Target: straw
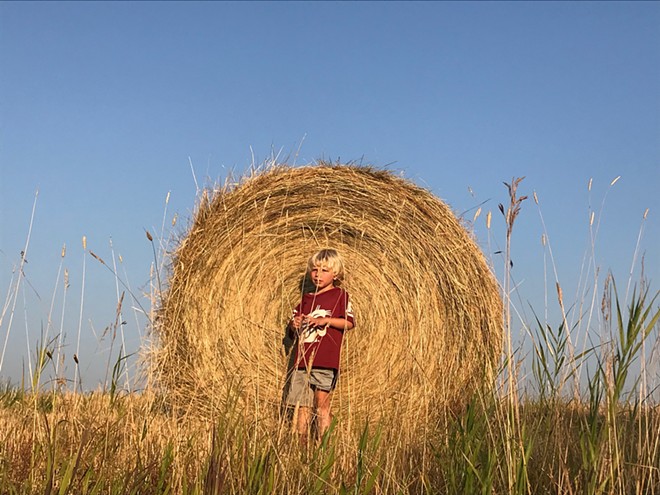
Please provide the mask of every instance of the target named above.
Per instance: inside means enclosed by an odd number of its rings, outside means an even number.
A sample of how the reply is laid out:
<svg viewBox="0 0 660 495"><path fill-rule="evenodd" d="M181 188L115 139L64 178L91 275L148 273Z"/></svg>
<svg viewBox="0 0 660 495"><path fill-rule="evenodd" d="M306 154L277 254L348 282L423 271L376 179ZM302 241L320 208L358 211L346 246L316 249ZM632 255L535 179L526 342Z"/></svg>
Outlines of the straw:
<svg viewBox="0 0 660 495"><path fill-rule="evenodd" d="M291 344L284 336L291 310L300 299L307 258L319 248L336 247L345 258L347 273L344 286L351 295L356 317L356 328L345 335L339 384L333 398L333 412L348 419L399 417L409 425L424 425L435 419L436 411L463 401L471 391L492 377L492 368L502 349L502 307L497 284L477 244L446 204L426 190L390 172L362 166L321 163L302 167L275 165L220 188L205 192L189 229L173 254L169 282L154 330L158 343L151 356L152 374L171 404L190 412L211 415L228 400L238 400L245 414L260 418L279 413Z"/></svg>

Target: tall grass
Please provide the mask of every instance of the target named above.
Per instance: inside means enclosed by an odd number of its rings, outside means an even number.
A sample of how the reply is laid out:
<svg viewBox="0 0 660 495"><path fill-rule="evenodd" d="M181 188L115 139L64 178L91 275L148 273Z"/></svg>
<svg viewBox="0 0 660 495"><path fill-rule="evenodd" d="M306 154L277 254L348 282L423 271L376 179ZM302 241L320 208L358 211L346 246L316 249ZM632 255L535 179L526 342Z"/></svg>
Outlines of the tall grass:
<svg viewBox="0 0 660 495"><path fill-rule="evenodd" d="M597 364L590 375L585 398L578 402L556 393L556 368L547 358L554 342L561 341L559 330L541 325L536 359L536 386L545 385L543 394L521 396L515 420L510 414L510 400L487 386L460 410L448 411L431 432L409 444L398 443L387 424L373 425L367 422L340 436L333 427L319 442L303 450L288 421L255 423L236 408L236 401L228 400L224 410L210 423L175 415L155 394L73 394L46 390L34 393L7 386L0 391L0 485L2 493L190 493L321 493L522 493L647 494L660 493L660 413L657 407L640 400L633 389L624 388L642 343L656 328L660 313L648 291L634 293L626 311L613 295L613 324L619 338L610 348L589 351ZM432 452L431 461L423 462L425 448ZM43 360L49 359L44 347L36 353Z"/></svg>
<svg viewBox="0 0 660 495"><path fill-rule="evenodd" d="M614 279L608 277L603 288L597 332L602 340L575 351L575 331L580 322L570 323L566 312L554 323L535 315L532 322L525 322L532 337L531 374L522 381L518 375L524 356L513 344L511 313L508 308L505 355L493 386L485 384L465 403L443 411L437 422L411 441L404 441L406 424L370 423L367 418L352 422L352 428L336 429L341 413L321 440L302 448L287 415L266 407L259 421L240 410L238 398L243 391L237 382L222 402L224 408L210 421L172 410L153 389L135 392L125 381L127 357L123 342L114 361L108 361L103 392L81 393L77 373L70 392L66 386L53 387L43 378L50 368L59 379L58 360L59 339L46 332L32 352L29 386L0 386L0 494L219 494L223 493L340 494L396 493L401 494L660 494L660 408L652 401L647 378L648 349L656 347L660 316L659 295L643 282L620 294ZM501 209L507 223L507 268L514 221L523 199L516 192L521 180L514 179L509 185L509 206ZM121 327L123 298L117 286L115 321L108 328L113 340ZM503 281L505 305L511 304L510 283ZM88 252L117 277L117 268ZM129 295L135 297L126 283L120 282ZM581 385L566 390L568 382Z"/></svg>

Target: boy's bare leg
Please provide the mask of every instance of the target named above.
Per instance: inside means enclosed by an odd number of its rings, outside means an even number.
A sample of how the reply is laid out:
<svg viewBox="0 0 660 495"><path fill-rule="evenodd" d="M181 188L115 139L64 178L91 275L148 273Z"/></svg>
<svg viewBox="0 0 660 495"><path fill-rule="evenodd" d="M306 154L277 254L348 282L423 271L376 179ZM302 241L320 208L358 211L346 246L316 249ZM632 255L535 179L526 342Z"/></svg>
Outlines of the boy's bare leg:
<svg viewBox="0 0 660 495"><path fill-rule="evenodd" d="M300 406L298 409L297 427L298 433L300 437L301 443L306 444L308 439L310 429L311 417L311 408L309 407Z"/></svg>
<svg viewBox="0 0 660 495"><path fill-rule="evenodd" d="M330 401L330 392L316 389L314 393L314 399L317 417L317 427L319 438L321 438L330 426L331 422Z"/></svg>

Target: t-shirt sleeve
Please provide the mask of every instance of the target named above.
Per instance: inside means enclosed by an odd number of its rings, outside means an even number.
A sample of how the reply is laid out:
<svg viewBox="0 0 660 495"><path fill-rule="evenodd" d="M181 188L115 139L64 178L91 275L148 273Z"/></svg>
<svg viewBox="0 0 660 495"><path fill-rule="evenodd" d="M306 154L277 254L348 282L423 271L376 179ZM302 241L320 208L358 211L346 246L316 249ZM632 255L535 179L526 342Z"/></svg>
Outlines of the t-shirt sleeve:
<svg viewBox="0 0 660 495"><path fill-rule="evenodd" d="M355 320L352 306L350 297L348 293L344 292L344 306L343 317L355 327Z"/></svg>
<svg viewBox="0 0 660 495"><path fill-rule="evenodd" d="M292 319L296 316L298 316L303 314L303 308L304 298L293 308L291 318Z"/></svg>
<svg viewBox="0 0 660 495"><path fill-rule="evenodd" d="M347 302L347 308L346 310L347 320L355 326L355 320L351 302L350 299Z"/></svg>

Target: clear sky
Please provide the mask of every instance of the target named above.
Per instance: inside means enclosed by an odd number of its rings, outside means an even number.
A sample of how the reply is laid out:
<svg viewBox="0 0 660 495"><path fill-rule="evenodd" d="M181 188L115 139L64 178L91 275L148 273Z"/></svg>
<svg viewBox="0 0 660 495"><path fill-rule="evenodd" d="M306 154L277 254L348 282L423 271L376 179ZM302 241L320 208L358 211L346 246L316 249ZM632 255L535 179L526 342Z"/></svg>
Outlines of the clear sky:
<svg viewBox="0 0 660 495"><path fill-rule="evenodd" d="M657 291L660 276L660 2L467 2L330 2L141 2L0 2L0 295L3 301L0 330L1 380L17 383L28 373L37 341L47 328L49 338L63 332L66 375L73 379L72 354L78 350L84 388L94 388L105 376L111 340L102 330L114 322L118 288L111 272L83 251L82 237L86 235L87 247L119 272L137 295L148 291L153 253L144 231L170 238L172 216L179 215L173 233L185 233L199 186L222 180L230 170L239 174L275 154L304 165L318 159L357 161L395 170L436 194L470 222L480 204L483 211L474 226L479 243L501 274L504 223L496 205L508 200L503 181L526 175L519 192L539 198L539 207L530 199L524 202L513 236L513 276L518 288L514 303L529 321L531 304L541 316L546 310L544 286L552 290L547 307L553 326L557 322L552 269L540 236L547 234L567 303L592 299L593 269L600 270L595 299L600 300L603 275L611 269L622 292L627 285L634 256L645 256L644 271ZM122 327L128 352L136 352L145 326L125 301ZM29 238L24 279L16 289L18 267ZM592 255L589 221L592 210L597 237ZM485 227L486 211L493 213L490 232ZM69 289L63 290L63 270L68 270ZM521 342L526 332L515 322ZM639 261L632 280L639 280Z"/></svg>

